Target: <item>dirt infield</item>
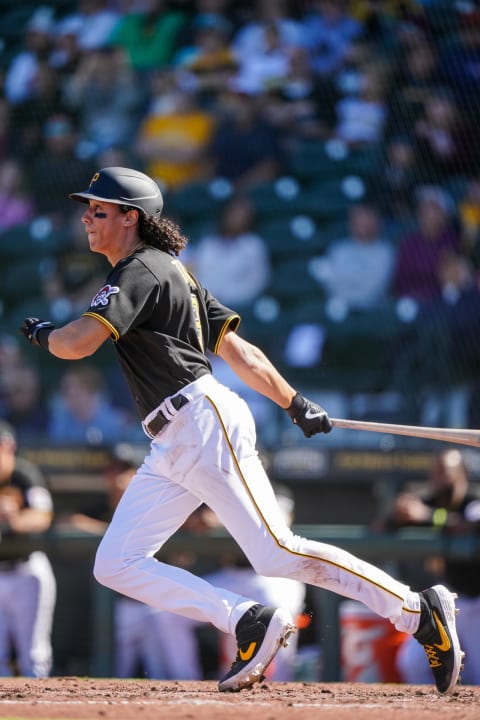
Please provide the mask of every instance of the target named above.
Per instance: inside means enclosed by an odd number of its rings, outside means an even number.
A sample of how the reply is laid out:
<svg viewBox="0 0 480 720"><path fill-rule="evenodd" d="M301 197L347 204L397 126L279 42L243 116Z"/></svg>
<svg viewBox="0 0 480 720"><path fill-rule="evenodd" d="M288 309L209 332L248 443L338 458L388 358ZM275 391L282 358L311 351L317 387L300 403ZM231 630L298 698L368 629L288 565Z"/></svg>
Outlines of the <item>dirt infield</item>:
<svg viewBox="0 0 480 720"><path fill-rule="evenodd" d="M386 684L306 683L264 683L239 693L218 693L216 683L209 681L197 682L135 680L109 680L69 677L43 679L3 678L0 684L0 718L27 718L87 720L97 718L125 720L226 720L233 718L248 720L312 720L318 718L331 718L335 720L381 720L393 718L397 720L419 720L434 719L477 720L480 716L480 687L460 686L447 696L441 696L431 687Z"/></svg>

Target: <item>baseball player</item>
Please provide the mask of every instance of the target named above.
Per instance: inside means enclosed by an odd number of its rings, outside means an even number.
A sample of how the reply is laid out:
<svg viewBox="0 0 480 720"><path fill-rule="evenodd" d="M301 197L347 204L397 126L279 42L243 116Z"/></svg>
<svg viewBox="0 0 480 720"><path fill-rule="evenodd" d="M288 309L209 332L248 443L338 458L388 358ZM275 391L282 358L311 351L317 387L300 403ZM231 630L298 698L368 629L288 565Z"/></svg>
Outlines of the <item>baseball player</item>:
<svg viewBox="0 0 480 720"><path fill-rule="evenodd" d="M16 439L14 429L4 421L0 421L0 529L4 547L0 561L0 676L10 676L17 673L26 677L48 677L52 666L52 652L51 637L56 597L56 582L50 562L46 554L40 550L23 551L15 547L14 542L9 545L9 539L48 530L52 520L53 504L51 496L37 467L16 455Z"/></svg>
<svg viewBox="0 0 480 720"><path fill-rule="evenodd" d="M388 618L398 630L413 634L425 649L438 691L445 694L457 684L463 657L456 630L454 596L441 584L417 593L384 572L337 547L296 536L285 522L255 447L255 425L245 401L213 377L206 351L217 352L246 384L282 407L306 437L332 430L327 411L297 392L270 362L263 352L237 335L240 316L219 302L189 273L178 257L188 242L174 223L162 216L163 199L157 184L143 173L128 168L106 167L95 173L88 188L69 197L87 205L82 217L91 251L105 255L112 268L84 315L57 329L51 321L26 317L20 329L27 339L61 359L72 360L92 355L108 338L112 340L151 443L149 453L131 481L98 548L94 568L95 579L110 588L158 608L212 623L219 630L236 636L237 654L229 671L219 681L219 691L236 691L260 681L269 663L296 628L291 614L280 606L264 606L253 599L212 585L187 571L158 561L153 556L202 502L209 506L240 546L255 570L261 575L284 577L317 586L362 602L379 615Z"/></svg>

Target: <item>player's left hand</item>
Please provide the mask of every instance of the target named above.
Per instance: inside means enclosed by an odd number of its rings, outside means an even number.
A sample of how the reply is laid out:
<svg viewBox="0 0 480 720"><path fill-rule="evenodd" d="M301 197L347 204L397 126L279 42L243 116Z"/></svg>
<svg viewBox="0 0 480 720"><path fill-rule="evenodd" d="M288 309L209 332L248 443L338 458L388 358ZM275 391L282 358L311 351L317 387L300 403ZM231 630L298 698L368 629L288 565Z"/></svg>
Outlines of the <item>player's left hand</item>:
<svg viewBox="0 0 480 720"><path fill-rule="evenodd" d="M298 392L297 392L292 401L291 405L286 410L291 418L293 423L299 426L303 433L308 438L318 433L327 433L331 431L332 427L328 414L320 405L304 397Z"/></svg>
<svg viewBox="0 0 480 720"><path fill-rule="evenodd" d="M30 317L24 319L23 323L20 328L20 331L32 345L40 346L42 343L39 338L39 333L42 331L50 331L45 334L47 338L51 331L55 329L55 325L49 321L41 320L38 318ZM46 338L42 338L44 344Z"/></svg>

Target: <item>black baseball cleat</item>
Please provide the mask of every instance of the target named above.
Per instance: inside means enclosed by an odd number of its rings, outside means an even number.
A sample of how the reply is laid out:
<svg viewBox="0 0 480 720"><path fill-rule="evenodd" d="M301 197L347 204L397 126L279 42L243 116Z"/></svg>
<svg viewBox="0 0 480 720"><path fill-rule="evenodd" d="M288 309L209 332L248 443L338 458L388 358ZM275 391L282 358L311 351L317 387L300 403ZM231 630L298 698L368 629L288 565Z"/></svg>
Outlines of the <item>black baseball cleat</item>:
<svg viewBox="0 0 480 720"><path fill-rule="evenodd" d="M457 595L452 593L445 587L441 585L436 585L419 593L421 602L421 614L419 630L413 635L423 646L439 692L443 694L450 692L458 682L464 656L461 649L456 629L455 617L456 613L455 602Z"/></svg>
<svg viewBox="0 0 480 720"><path fill-rule="evenodd" d="M288 639L297 629L290 614L283 609L255 604L240 619L236 627L237 655L229 671L219 682L219 691L237 691L246 688L263 679L265 670L281 646L286 646Z"/></svg>

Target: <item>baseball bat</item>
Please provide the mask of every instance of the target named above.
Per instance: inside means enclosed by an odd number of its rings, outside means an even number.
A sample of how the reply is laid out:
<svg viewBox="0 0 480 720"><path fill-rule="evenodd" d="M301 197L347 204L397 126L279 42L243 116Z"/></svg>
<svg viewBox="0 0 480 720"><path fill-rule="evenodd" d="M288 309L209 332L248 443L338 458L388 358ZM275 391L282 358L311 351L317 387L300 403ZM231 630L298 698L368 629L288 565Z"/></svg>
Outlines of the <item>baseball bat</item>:
<svg viewBox="0 0 480 720"><path fill-rule="evenodd" d="M400 435L430 439L451 443L456 443L476 447L480 447L480 430L468 429L445 428L417 426L388 423L329 418L333 427L356 430Z"/></svg>

